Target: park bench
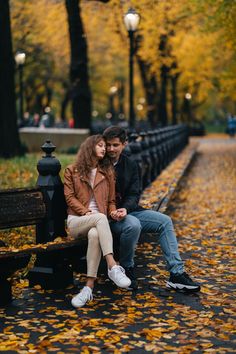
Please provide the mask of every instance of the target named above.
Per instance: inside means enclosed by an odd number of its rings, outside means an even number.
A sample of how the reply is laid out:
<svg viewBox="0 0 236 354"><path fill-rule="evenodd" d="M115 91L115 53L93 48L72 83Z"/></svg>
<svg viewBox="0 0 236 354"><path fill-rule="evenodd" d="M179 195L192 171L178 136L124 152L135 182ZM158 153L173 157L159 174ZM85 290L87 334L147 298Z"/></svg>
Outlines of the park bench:
<svg viewBox="0 0 236 354"><path fill-rule="evenodd" d="M32 225L36 225L36 237L35 244L27 245L17 248L13 246L6 247L2 241L0 245L0 303L4 304L10 301L12 297L10 281L7 279L17 270L26 267L30 260L32 254L37 254L37 258L33 268L29 272L28 276L30 287L38 283L44 288L60 288L65 287L73 282L73 258L76 259L83 253L86 245L86 240L81 238L76 240L70 239L67 235L65 228L65 220L67 215L62 182L59 175L61 167L59 161L51 155L55 148L48 140L42 147L46 155L39 161L37 166L39 173L36 188L28 188L0 190L0 229L7 229L24 226Z"/></svg>
<svg viewBox="0 0 236 354"><path fill-rule="evenodd" d="M60 162L52 154L56 147L49 140L41 147L45 154L38 163L37 167L39 174L35 188L28 188L0 190L0 229L7 229L35 224L36 234L35 244L25 245L18 248L14 246L5 246L0 240L0 305L10 302L12 298L11 283L8 279L15 271L27 266L33 254L37 256L33 267L27 275L30 287L39 284L45 289L51 289L64 288L70 284L73 284L73 270L77 269L77 264L82 256L86 255L87 241L86 237L74 240L68 237L65 228L65 220L67 216L62 182L59 174L61 167ZM162 159L160 151L164 152L169 161L176 156L176 151L180 151L187 143L186 134L186 129L177 127L173 129L164 131L166 135L166 146L164 146L164 138L160 136L159 145L154 155L154 133L150 133L152 140L151 148L152 152L148 158L147 151L142 155L142 144L133 140L133 146L130 142L130 152L135 160L140 164L140 169L145 168L148 170L140 172L142 176L147 176L148 181L143 181L143 187L147 186L153 178L153 168L157 171L155 164L160 163ZM140 160L144 156L145 160L144 168ZM168 143L168 136L174 141ZM146 149L149 144L144 144ZM166 165L162 160L163 166ZM158 209L157 205L154 209ZM151 166L147 164L150 162Z"/></svg>

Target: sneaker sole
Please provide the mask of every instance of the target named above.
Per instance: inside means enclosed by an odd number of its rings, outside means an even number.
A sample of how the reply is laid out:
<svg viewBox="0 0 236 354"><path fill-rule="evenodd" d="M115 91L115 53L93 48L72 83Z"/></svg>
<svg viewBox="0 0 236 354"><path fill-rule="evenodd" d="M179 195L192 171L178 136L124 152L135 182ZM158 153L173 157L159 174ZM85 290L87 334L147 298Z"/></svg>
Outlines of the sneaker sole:
<svg viewBox="0 0 236 354"><path fill-rule="evenodd" d="M90 302L94 301L93 300L89 300L84 303L80 305L73 304L72 300L71 302L71 305L75 308L79 308L83 307Z"/></svg>
<svg viewBox="0 0 236 354"><path fill-rule="evenodd" d="M168 281L166 284L167 288L171 288L176 290L189 291L195 292L200 291L200 286L195 286L185 285L177 283L173 283Z"/></svg>
<svg viewBox="0 0 236 354"><path fill-rule="evenodd" d="M119 285L112 279L113 278L109 276L109 275L108 273L108 277L117 287L127 289L131 284L131 279L130 282L126 282L128 283L123 285Z"/></svg>
<svg viewBox="0 0 236 354"><path fill-rule="evenodd" d="M124 285L120 286L122 285L119 285L112 280L114 279L108 278L119 288L124 289L128 289L131 284L131 282L128 284Z"/></svg>
<svg viewBox="0 0 236 354"><path fill-rule="evenodd" d="M87 302L83 304L79 305L73 304L71 301L71 305L75 308L80 308L84 306L85 306L85 305Z"/></svg>
<svg viewBox="0 0 236 354"><path fill-rule="evenodd" d="M132 291L137 291L138 289L138 287L135 287L129 286L124 289Z"/></svg>

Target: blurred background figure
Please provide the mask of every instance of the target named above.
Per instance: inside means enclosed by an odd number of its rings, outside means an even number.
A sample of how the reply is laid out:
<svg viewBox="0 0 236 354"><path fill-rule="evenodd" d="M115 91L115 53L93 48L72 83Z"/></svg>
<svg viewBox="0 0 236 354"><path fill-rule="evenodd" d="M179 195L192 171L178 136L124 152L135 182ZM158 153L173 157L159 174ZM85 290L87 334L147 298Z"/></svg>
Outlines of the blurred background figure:
<svg viewBox="0 0 236 354"><path fill-rule="evenodd" d="M32 126L35 127L39 127L40 117L41 116L37 113L34 113L33 116L33 121Z"/></svg>
<svg viewBox="0 0 236 354"><path fill-rule="evenodd" d="M228 133L230 137L234 137L234 136L236 132L236 116L234 116L229 113L227 116L227 133Z"/></svg>
<svg viewBox="0 0 236 354"><path fill-rule="evenodd" d="M73 117L71 117L68 122L69 129L70 128L74 128L74 121Z"/></svg>
<svg viewBox="0 0 236 354"><path fill-rule="evenodd" d="M27 127L32 126L33 122L33 118L27 110L25 113L24 111L23 120L23 126Z"/></svg>
<svg viewBox="0 0 236 354"><path fill-rule="evenodd" d="M44 112L44 113L41 117L39 125L42 128L46 128L55 126L54 125L54 116L51 111L51 109L49 106L45 107Z"/></svg>

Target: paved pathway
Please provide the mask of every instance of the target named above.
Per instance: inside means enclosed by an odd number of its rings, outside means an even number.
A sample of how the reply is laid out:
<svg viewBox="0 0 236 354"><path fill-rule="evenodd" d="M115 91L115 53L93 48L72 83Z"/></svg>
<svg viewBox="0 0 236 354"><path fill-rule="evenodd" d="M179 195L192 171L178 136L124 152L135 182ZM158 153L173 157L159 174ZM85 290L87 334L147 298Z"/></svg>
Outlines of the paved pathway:
<svg viewBox="0 0 236 354"><path fill-rule="evenodd" d="M235 346L233 332L236 328L234 314L235 298L233 293L235 280L235 259L233 255L235 248L236 214L236 140L204 139L199 146L198 153L190 171L184 179L178 192L168 211L174 220L179 241L181 254L186 263L186 267L203 285L201 293L189 295L166 290L165 283L168 275L165 268L155 236L151 235L141 241L137 254L137 263L140 288L137 293L119 290L112 286L110 282L101 277L95 293L95 300L91 305L77 311L71 308L70 303L71 295L77 292L76 286L61 292L44 291L39 289L24 290L22 298L16 300L4 310L0 310L0 351L6 349L13 353L135 353L233 353ZM83 275L77 276L77 282L83 281Z"/></svg>

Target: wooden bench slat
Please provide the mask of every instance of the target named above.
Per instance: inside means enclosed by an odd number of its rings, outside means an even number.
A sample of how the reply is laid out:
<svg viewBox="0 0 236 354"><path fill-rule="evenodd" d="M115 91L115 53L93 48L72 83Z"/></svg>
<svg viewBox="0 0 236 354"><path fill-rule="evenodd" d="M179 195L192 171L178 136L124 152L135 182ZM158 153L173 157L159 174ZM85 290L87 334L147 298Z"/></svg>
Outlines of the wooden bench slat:
<svg viewBox="0 0 236 354"><path fill-rule="evenodd" d="M18 248L20 249L9 248L9 250L5 247L0 248L0 260L3 259L25 255L41 253L48 251L52 251L57 250L68 248L78 245L86 241L88 237L84 236L80 236L79 238L75 239L66 238L61 241L57 242L49 242L44 244L40 244L34 245L24 249Z"/></svg>
<svg viewBox="0 0 236 354"><path fill-rule="evenodd" d="M46 211L45 205L43 201L43 197L41 191L37 188L28 188L25 189L0 190L0 229L15 227L19 226L30 225L35 224L41 221L45 217Z"/></svg>

